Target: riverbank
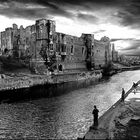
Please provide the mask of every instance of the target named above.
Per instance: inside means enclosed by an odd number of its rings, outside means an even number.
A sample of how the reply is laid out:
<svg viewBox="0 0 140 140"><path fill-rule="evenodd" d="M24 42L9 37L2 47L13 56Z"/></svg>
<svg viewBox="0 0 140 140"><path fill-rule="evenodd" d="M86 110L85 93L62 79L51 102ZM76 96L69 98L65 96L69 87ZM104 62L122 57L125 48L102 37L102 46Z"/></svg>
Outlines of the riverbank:
<svg viewBox="0 0 140 140"><path fill-rule="evenodd" d="M118 63L114 63L112 66L108 67L106 67L103 71L103 76L113 76L113 75L121 72L128 71L139 70L140 68L140 66L133 66L127 67L129 66L122 65Z"/></svg>
<svg viewBox="0 0 140 140"><path fill-rule="evenodd" d="M139 130L140 113L139 106L140 108L139 98L137 99L131 99L130 101L124 102L126 103L121 102L121 99L120 99L105 112L99 119L99 125L97 130L96 131L92 125L89 129L89 130L84 137L84 139L120 139L127 138L131 139L135 137L136 138L140 138L139 135L140 128ZM130 98L128 97L132 94L133 88L129 88L131 89L125 94L125 98ZM136 128L136 132L134 129L131 130L131 126L135 127ZM131 132L132 133L128 133L130 130ZM138 82L139 84L140 82L140 81ZM136 125L137 124L139 125ZM133 135L134 134L136 135Z"/></svg>
<svg viewBox="0 0 140 140"><path fill-rule="evenodd" d="M11 73L1 74L0 83L0 94L1 100L4 99L4 100L8 98L15 100L18 100L23 97L27 99L28 99L36 97L50 97L59 95L64 93L70 91L83 87L85 87L98 82L102 78L102 74L101 71L84 71L80 72L62 73L60 73L56 75L52 74L53 75L41 75L26 73Z"/></svg>
<svg viewBox="0 0 140 140"><path fill-rule="evenodd" d="M84 72L68 73L62 73L54 75L41 75L33 74L17 73L18 74L13 73L1 74L0 77L0 91L3 90L18 89L22 88L26 88L38 85L51 84L56 84L69 82L76 81L84 80L89 79L93 79L93 80L97 79L101 79L102 77L101 71L88 71L90 72L82 71Z"/></svg>
<svg viewBox="0 0 140 140"><path fill-rule="evenodd" d="M114 69L106 69L106 70L102 75L102 70L86 71L79 71L63 73L64 72L57 74L34 74L21 72L19 73L7 72L9 73L0 74L0 91L5 90L11 90L24 88L28 88L34 86L48 84L58 84L70 82L75 81L80 81L84 80L89 79L93 80L100 79L104 76L111 76L118 73L129 70L136 70L140 68L138 67L128 68L124 68L121 66L117 67L117 69L116 66L112 68Z"/></svg>
<svg viewBox="0 0 140 140"><path fill-rule="evenodd" d="M115 115L110 125L110 130L109 134L110 138L114 140L121 139L126 139L131 140L140 139L140 108L140 98L133 98L130 100L125 102L125 104L120 105L120 109L119 107L117 114L116 112Z"/></svg>

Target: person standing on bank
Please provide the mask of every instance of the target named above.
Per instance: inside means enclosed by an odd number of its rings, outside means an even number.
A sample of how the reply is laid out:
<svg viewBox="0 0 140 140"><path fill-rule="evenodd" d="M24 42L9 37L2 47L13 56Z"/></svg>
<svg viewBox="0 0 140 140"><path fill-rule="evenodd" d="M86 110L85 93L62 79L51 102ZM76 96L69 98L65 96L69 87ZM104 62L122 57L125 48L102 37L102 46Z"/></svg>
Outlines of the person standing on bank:
<svg viewBox="0 0 140 140"><path fill-rule="evenodd" d="M138 85L138 83L134 83L133 81L133 86L132 86L134 89L134 95L136 92L136 88Z"/></svg>
<svg viewBox="0 0 140 140"><path fill-rule="evenodd" d="M121 99L123 103L124 101L124 97L125 99L124 94L125 96L125 91L123 87L122 90L122 94Z"/></svg>
<svg viewBox="0 0 140 140"><path fill-rule="evenodd" d="M96 105L94 105L94 109L92 113L94 118L94 126L98 126L98 114L99 110L97 109Z"/></svg>

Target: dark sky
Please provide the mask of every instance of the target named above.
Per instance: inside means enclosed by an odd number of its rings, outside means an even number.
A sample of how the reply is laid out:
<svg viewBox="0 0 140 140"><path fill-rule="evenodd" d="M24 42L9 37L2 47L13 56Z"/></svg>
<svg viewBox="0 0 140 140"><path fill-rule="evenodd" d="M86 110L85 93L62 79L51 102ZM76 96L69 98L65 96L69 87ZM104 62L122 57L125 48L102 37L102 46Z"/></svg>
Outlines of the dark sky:
<svg viewBox="0 0 140 140"><path fill-rule="evenodd" d="M139 45L140 43L139 38L140 40L140 0L0 0L0 15L10 19L17 19L35 20L41 18L54 18L58 24L59 30L66 32L68 27L69 27L71 31L76 30L80 33L80 30L76 27L82 27L86 26L87 31L90 31L95 34L95 38L99 35L108 35L115 43L118 50L124 53L131 54L131 53L139 55L140 53ZM76 29L71 30L72 27ZM85 32L83 28L81 31ZM66 26L67 23L67 28Z"/></svg>
<svg viewBox="0 0 140 140"><path fill-rule="evenodd" d="M34 19L42 17L50 16L50 15L54 16L58 16L56 15L72 18L76 17L80 20L88 20L88 22L96 22L99 20L98 17L94 16L90 14L82 14L80 11L90 11L92 12L100 9L101 8L115 8L120 10L114 15L112 14L114 16L120 19L120 24L124 26L130 26L133 28L138 28L140 25L140 1L138 0L0 0L1 6L0 10L0 14L4 15L11 18L11 16L14 17L25 18ZM76 10L79 10L76 14L72 12ZM38 7L36 6L40 6L40 8Z"/></svg>

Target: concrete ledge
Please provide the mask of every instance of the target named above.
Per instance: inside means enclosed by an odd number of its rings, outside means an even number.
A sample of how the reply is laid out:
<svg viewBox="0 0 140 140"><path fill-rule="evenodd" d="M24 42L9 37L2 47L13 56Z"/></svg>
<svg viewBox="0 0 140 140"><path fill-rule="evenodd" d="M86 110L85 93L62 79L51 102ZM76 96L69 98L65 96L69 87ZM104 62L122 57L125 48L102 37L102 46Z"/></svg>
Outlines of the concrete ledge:
<svg viewBox="0 0 140 140"><path fill-rule="evenodd" d="M110 128L111 121L112 121L114 116L124 103L121 100L120 98L116 103L111 106L99 119L99 125L97 130L92 128L95 128L92 126L91 125L87 133L85 134L84 139L93 139L91 140L98 139L108 139L111 137L108 135L112 134L110 132L109 126ZM125 97L125 98L135 89L132 87L126 92ZM138 81L137 84L140 84L140 81Z"/></svg>

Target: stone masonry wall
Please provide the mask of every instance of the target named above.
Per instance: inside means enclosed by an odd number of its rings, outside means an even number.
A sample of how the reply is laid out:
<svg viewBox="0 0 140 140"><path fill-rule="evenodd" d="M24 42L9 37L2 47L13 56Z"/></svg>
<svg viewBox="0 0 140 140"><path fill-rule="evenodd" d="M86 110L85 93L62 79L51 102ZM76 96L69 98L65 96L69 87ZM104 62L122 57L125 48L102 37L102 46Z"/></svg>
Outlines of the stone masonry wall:
<svg viewBox="0 0 140 140"><path fill-rule="evenodd" d="M57 60L58 60L57 63L58 71L59 69L59 65L63 65L62 66L63 71L79 69L86 69L86 65L85 61L86 55L86 48L82 39L83 38L79 38L74 36L67 35L62 33L56 33L56 44Z"/></svg>
<svg viewBox="0 0 140 140"><path fill-rule="evenodd" d="M12 28L7 28L5 32L1 32L0 45L2 52L7 47L13 50L13 56L15 56L15 58L22 59L22 60L27 62L29 67L36 70L42 72L40 73L48 72L48 70L53 71L58 71L56 72L62 71L83 70L91 69L94 68L103 67L111 61L111 53L110 42L109 38L105 37L101 38L101 40L99 41L94 39L94 35L92 34L84 34L80 37L73 36L61 33L56 32L55 28L56 28L55 22L51 20L43 19L38 19L34 25L28 26L24 29L22 25L18 30L18 26L14 23Z"/></svg>
<svg viewBox="0 0 140 140"><path fill-rule="evenodd" d="M94 47L94 60L95 68L104 67L105 65L105 48L104 44L97 40L95 40Z"/></svg>

